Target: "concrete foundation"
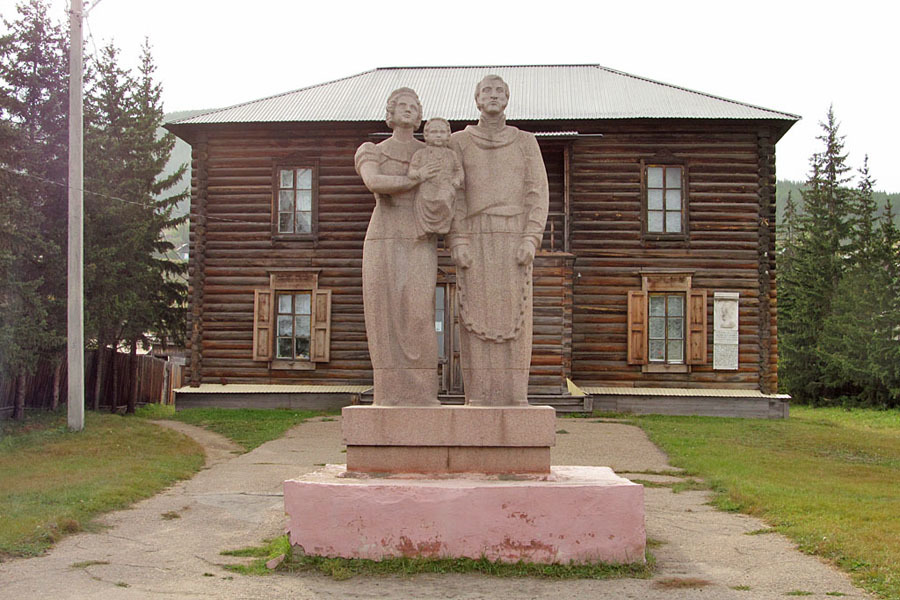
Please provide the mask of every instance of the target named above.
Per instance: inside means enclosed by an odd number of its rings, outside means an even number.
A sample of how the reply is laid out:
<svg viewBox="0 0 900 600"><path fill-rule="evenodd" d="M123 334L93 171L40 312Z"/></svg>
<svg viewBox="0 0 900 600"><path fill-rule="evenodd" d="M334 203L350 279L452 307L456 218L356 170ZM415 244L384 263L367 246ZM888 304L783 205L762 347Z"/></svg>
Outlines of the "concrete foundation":
<svg viewBox="0 0 900 600"><path fill-rule="evenodd" d="M431 407L351 406L342 410L342 429L344 441L347 445L347 470L353 472L384 473L527 473L550 473L550 448L555 442L555 410L550 407L480 407L458 406Z"/></svg>
<svg viewBox="0 0 900 600"><path fill-rule="evenodd" d="M644 561L645 541L643 487L620 477L605 467L553 467L547 476L469 475L372 477L348 472L344 465L331 465L302 477L284 482L284 495L291 543L314 555L380 560L399 556L485 558L507 562L566 563L627 563Z"/></svg>

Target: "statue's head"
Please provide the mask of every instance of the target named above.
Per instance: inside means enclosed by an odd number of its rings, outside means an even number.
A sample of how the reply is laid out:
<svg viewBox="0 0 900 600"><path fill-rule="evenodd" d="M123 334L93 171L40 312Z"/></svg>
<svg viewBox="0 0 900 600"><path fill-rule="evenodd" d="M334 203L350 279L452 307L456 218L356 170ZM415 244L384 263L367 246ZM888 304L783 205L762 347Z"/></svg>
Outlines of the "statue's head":
<svg viewBox="0 0 900 600"><path fill-rule="evenodd" d="M481 113L494 114L499 114L504 111L508 103L510 94L508 86L500 76L494 75L487 75L478 84L475 91L475 97L476 105Z"/></svg>
<svg viewBox="0 0 900 600"><path fill-rule="evenodd" d="M428 120L425 125L424 130L424 136L426 143L432 146L437 146L442 147L447 145L450 138L451 128L449 122L445 118L436 117Z"/></svg>
<svg viewBox="0 0 900 600"><path fill-rule="evenodd" d="M402 87L393 91L389 96L386 107L386 122L389 128L394 129L395 125L401 123L410 126L416 131L421 124L422 116L422 105L415 91L407 87Z"/></svg>

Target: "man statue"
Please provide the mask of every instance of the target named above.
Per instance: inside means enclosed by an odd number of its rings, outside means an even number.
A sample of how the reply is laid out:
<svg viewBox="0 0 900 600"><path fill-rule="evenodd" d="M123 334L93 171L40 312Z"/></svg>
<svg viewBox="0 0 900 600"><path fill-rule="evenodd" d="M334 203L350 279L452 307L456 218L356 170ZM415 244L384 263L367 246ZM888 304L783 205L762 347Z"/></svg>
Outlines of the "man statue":
<svg viewBox="0 0 900 600"><path fill-rule="evenodd" d="M547 176L540 149L534 135L506 125L504 111L509 101L509 87L498 75L488 75L478 85L475 92L476 104L481 113L478 124L451 135L451 147L457 152L465 174L464 194L457 202L453 224L447 239L457 269L461 359L467 406L526 406L532 343L532 265L536 250L540 247L547 216L549 199Z"/></svg>

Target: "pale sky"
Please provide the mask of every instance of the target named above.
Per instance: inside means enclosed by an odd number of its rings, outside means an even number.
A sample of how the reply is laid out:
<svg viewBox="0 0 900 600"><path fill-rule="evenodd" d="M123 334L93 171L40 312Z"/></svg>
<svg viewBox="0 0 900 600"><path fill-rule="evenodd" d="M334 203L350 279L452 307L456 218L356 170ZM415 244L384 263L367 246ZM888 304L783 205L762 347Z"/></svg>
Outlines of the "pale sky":
<svg viewBox="0 0 900 600"><path fill-rule="evenodd" d="M803 116L777 145L778 178L805 180L811 153L820 149L816 135L830 103L841 124L851 167L858 168L867 152L878 189L900 193L900 136L897 27L900 6L885 0L830 1L756 0L751 2L671 1L504 2L352 1L330 0L229 2L221 0L99 0L89 16L88 52L114 40L128 65L135 65L141 41L148 35L153 46L167 111L222 107L389 66L565 64L595 64L683 87ZM0 0L0 15L14 18L15 0ZM55 13L63 20L67 0L52 0Z"/></svg>

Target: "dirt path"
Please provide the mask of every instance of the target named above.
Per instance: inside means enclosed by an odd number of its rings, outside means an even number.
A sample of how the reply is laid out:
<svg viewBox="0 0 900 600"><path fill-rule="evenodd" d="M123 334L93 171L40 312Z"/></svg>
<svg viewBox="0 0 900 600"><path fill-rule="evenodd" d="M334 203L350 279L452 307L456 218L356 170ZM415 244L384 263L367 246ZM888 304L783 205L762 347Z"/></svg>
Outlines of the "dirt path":
<svg viewBox="0 0 900 600"><path fill-rule="evenodd" d="M88 598L95 600L124 598L311 599L426 598L456 599L511 598L560 600L573 597L623 599L784 599L788 591L812 592L811 598L830 598L828 591L859 599L870 597L850 584L847 576L813 558L800 553L779 534L746 535L765 526L759 519L719 512L706 505L707 494L696 490L675 494L668 488L646 488L647 536L656 542L657 572L651 580L561 581L492 578L479 575L436 575L405 577L359 578L339 582L317 574L248 577L230 574L220 564L242 560L220 556L221 551L255 544L282 533L284 522L280 482L328 463L343 463L339 421L317 419L296 427L283 437L242 456L234 444L218 435L182 423L159 423L196 438L207 450L207 465L194 478L176 485L157 496L100 519L108 527L98 533L81 533L65 539L44 557L0 563L0 598ZM552 452L553 464L607 465L633 480L676 481L680 478L646 473L672 470L665 457L638 428L625 424L559 419L557 445ZM694 581L698 588L672 587L671 579Z"/></svg>

